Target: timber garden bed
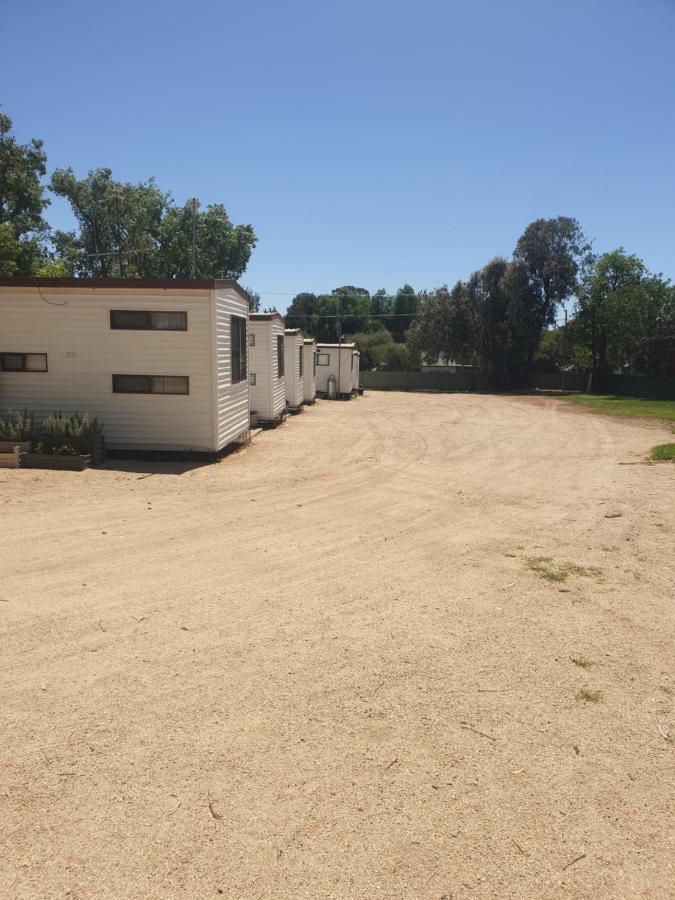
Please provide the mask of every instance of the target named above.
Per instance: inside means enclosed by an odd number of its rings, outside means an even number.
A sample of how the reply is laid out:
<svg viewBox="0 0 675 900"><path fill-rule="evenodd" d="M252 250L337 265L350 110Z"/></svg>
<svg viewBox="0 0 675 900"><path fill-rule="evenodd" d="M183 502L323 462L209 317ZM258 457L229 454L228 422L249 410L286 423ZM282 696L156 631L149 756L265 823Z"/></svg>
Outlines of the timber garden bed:
<svg viewBox="0 0 675 900"><path fill-rule="evenodd" d="M55 413L47 417L41 425L35 426L33 414L26 410L22 413L11 413L7 420L0 419L0 467L67 470L78 471L103 463L105 459L105 445L102 427L97 419L86 414L82 417L77 413L71 416Z"/></svg>

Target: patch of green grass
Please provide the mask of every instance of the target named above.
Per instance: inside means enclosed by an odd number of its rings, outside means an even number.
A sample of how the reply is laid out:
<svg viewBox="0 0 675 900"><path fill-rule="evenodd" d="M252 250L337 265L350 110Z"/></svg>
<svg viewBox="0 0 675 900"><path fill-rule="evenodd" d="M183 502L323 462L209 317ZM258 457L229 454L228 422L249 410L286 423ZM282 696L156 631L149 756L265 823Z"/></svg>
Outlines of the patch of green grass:
<svg viewBox="0 0 675 900"><path fill-rule="evenodd" d="M560 583L565 582L569 575L574 575L584 577L596 577L601 574L601 570L594 567L586 567L570 562L557 563L549 556L525 557L525 564L529 569L537 574L542 578L548 581Z"/></svg>
<svg viewBox="0 0 675 900"><path fill-rule="evenodd" d="M601 691L596 691L584 688L579 690L576 695L577 699L581 700L585 702L599 702L603 696Z"/></svg>
<svg viewBox="0 0 675 900"><path fill-rule="evenodd" d="M591 660L583 656L570 656L570 660L576 665L584 669L588 669L592 667L595 663Z"/></svg>
<svg viewBox="0 0 675 900"><path fill-rule="evenodd" d="M675 443L668 443L666 444L658 445L652 448L649 455L652 460L671 461L675 461Z"/></svg>
<svg viewBox="0 0 675 900"><path fill-rule="evenodd" d="M565 401L599 412L612 415L626 417L649 418L663 419L675 422L675 401L665 400L651 400L629 397L621 397L610 395L571 394L561 396Z"/></svg>

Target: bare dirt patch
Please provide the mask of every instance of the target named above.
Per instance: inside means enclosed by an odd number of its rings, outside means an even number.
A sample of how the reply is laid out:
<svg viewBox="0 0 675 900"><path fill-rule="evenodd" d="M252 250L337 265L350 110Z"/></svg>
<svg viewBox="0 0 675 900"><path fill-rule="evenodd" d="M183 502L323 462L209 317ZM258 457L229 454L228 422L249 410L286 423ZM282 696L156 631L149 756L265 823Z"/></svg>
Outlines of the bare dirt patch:
<svg viewBox="0 0 675 900"><path fill-rule="evenodd" d="M669 897L673 894L670 781L675 727L673 670L673 507L675 468L620 464L644 458L655 437L643 424L575 413L549 398L372 393L350 403L320 403L216 466L129 464L81 473L10 471L0 477L2 518L0 734L0 875L3 893L13 898L334 897ZM548 559L573 566L561 580L543 578L523 560Z"/></svg>

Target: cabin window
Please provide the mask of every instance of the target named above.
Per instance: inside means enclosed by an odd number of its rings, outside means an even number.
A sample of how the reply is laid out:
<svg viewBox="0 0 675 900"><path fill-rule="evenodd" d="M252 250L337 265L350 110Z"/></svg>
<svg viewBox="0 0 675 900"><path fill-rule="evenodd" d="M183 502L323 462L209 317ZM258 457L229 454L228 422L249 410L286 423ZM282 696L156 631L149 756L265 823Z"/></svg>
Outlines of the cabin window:
<svg viewBox="0 0 675 900"><path fill-rule="evenodd" d="M187 331L187 311L153 311L131 310L110 310L110 328L116 330L147 330L170 331Z"/></svg>
<svg viewBox="0 0 675 900"><path fill-rule="evenodd" d="M316 357L317 355L315 351L312 355L313 363L313 374L315 377L316 373L316 364L317 366Z"/></svg>
<svg viewBox="0 0 675 900"><path fill-rule="evenodd" d="M303 357L304 351L302 345L298 351L299 376L299 377L303 377L303 364L304 362Z"/></svg>
<svg viewBox="0 0 675 900"><path fill-rule="evenodd" d="M324 353L316 353L316 364L319 366L330 366L330 354Z"/></svg>
<svg viewBox="0 0 675 900"><path fill-rule="evenodd" d="M250 376L250 385L255 386L256 384L256 373L251 373Z"/></svg>
<svg viewBox="0 0 675 900"><path fill-rule="evenodd" d="M113 393L154 394L189 395L189 376L183 376L114 374L112 378L113 386Z"/></svg>
<svg viewBox="0 0 675 900"><path fill-rule="evenodd" d="M252 332L249 337L249 344L251 347L255 346L256 342L256 335Z"/></svg>
<svg viewBox="0 0 675 900"><path fill-rule="evenodd" d="M246 319L238 316L231 316L231 374L232 384L241 382L247 378L247 336Z"/></svg>
<svg viewBox="0 0 675 900"><path fill-rule="evenodd" d="M282 378L285 374L284 351L284 335L277 335L277 362L278 378Z"/></svg>
<svg viewBox="0 0 675 900"><path fill-rule="evenodd" d="M47 354L43 353L0 353L0 370L10 372L47 372Z"/></svg>
<svg viewBox="0 0 675 900"><path fill-rule="evenodd" d="M354 364L354 355L352 355L351 360L351 369L353 372Z"/></svg>

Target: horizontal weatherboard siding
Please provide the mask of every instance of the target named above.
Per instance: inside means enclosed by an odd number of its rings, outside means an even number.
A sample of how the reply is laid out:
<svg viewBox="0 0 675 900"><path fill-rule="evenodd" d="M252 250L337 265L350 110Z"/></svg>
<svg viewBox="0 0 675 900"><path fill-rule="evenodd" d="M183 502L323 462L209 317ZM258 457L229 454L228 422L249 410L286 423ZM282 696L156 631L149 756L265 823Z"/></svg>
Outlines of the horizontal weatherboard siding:
<svg viewBox="0 0 675 900"><path fill-rule="evenodd" d="M92 413L103 422L107 445L113 448L208 451L213 449L214 394L213 390L211 305L215 290L211 289L91 289L61 284L57 287L0 287L0 351L46 351L49 372L0 372L0 415L11 409L28 409L34 412L38 421L54 411ZM188 331L111 330L110 309L154 310L161 311L186 311ZM189 395L113 393L112 374L183 376L189 377ZM238 293L232 292L245 310L248 304Z"/></svg>
<svg viewBox="0 0 675 900"><path fill-rule="evenodd" d="M250 428L249 384L247 377L238 382L232 383L231 316L248 318L248 302L240 293L227 286L216 288L213 301L215 322L214 361L215 395L215 449L220 450L245 435ZM244 353L248 352L248 340L244 346Z"/></svg>
<svg viewBox="0 0 675 900"><path fill-rule="evenodd" d="M282 320L277 316L269 315L261 317L255 316L251 318L249 324L251 335L255 337L255 343L249 347L249 370L256 375L256 384L251 386L251 409L256 411L261 420L276 420L285 411L285 377L278 377L277 352L277 339L281 335L283 345L284 326Z"/></svg>

